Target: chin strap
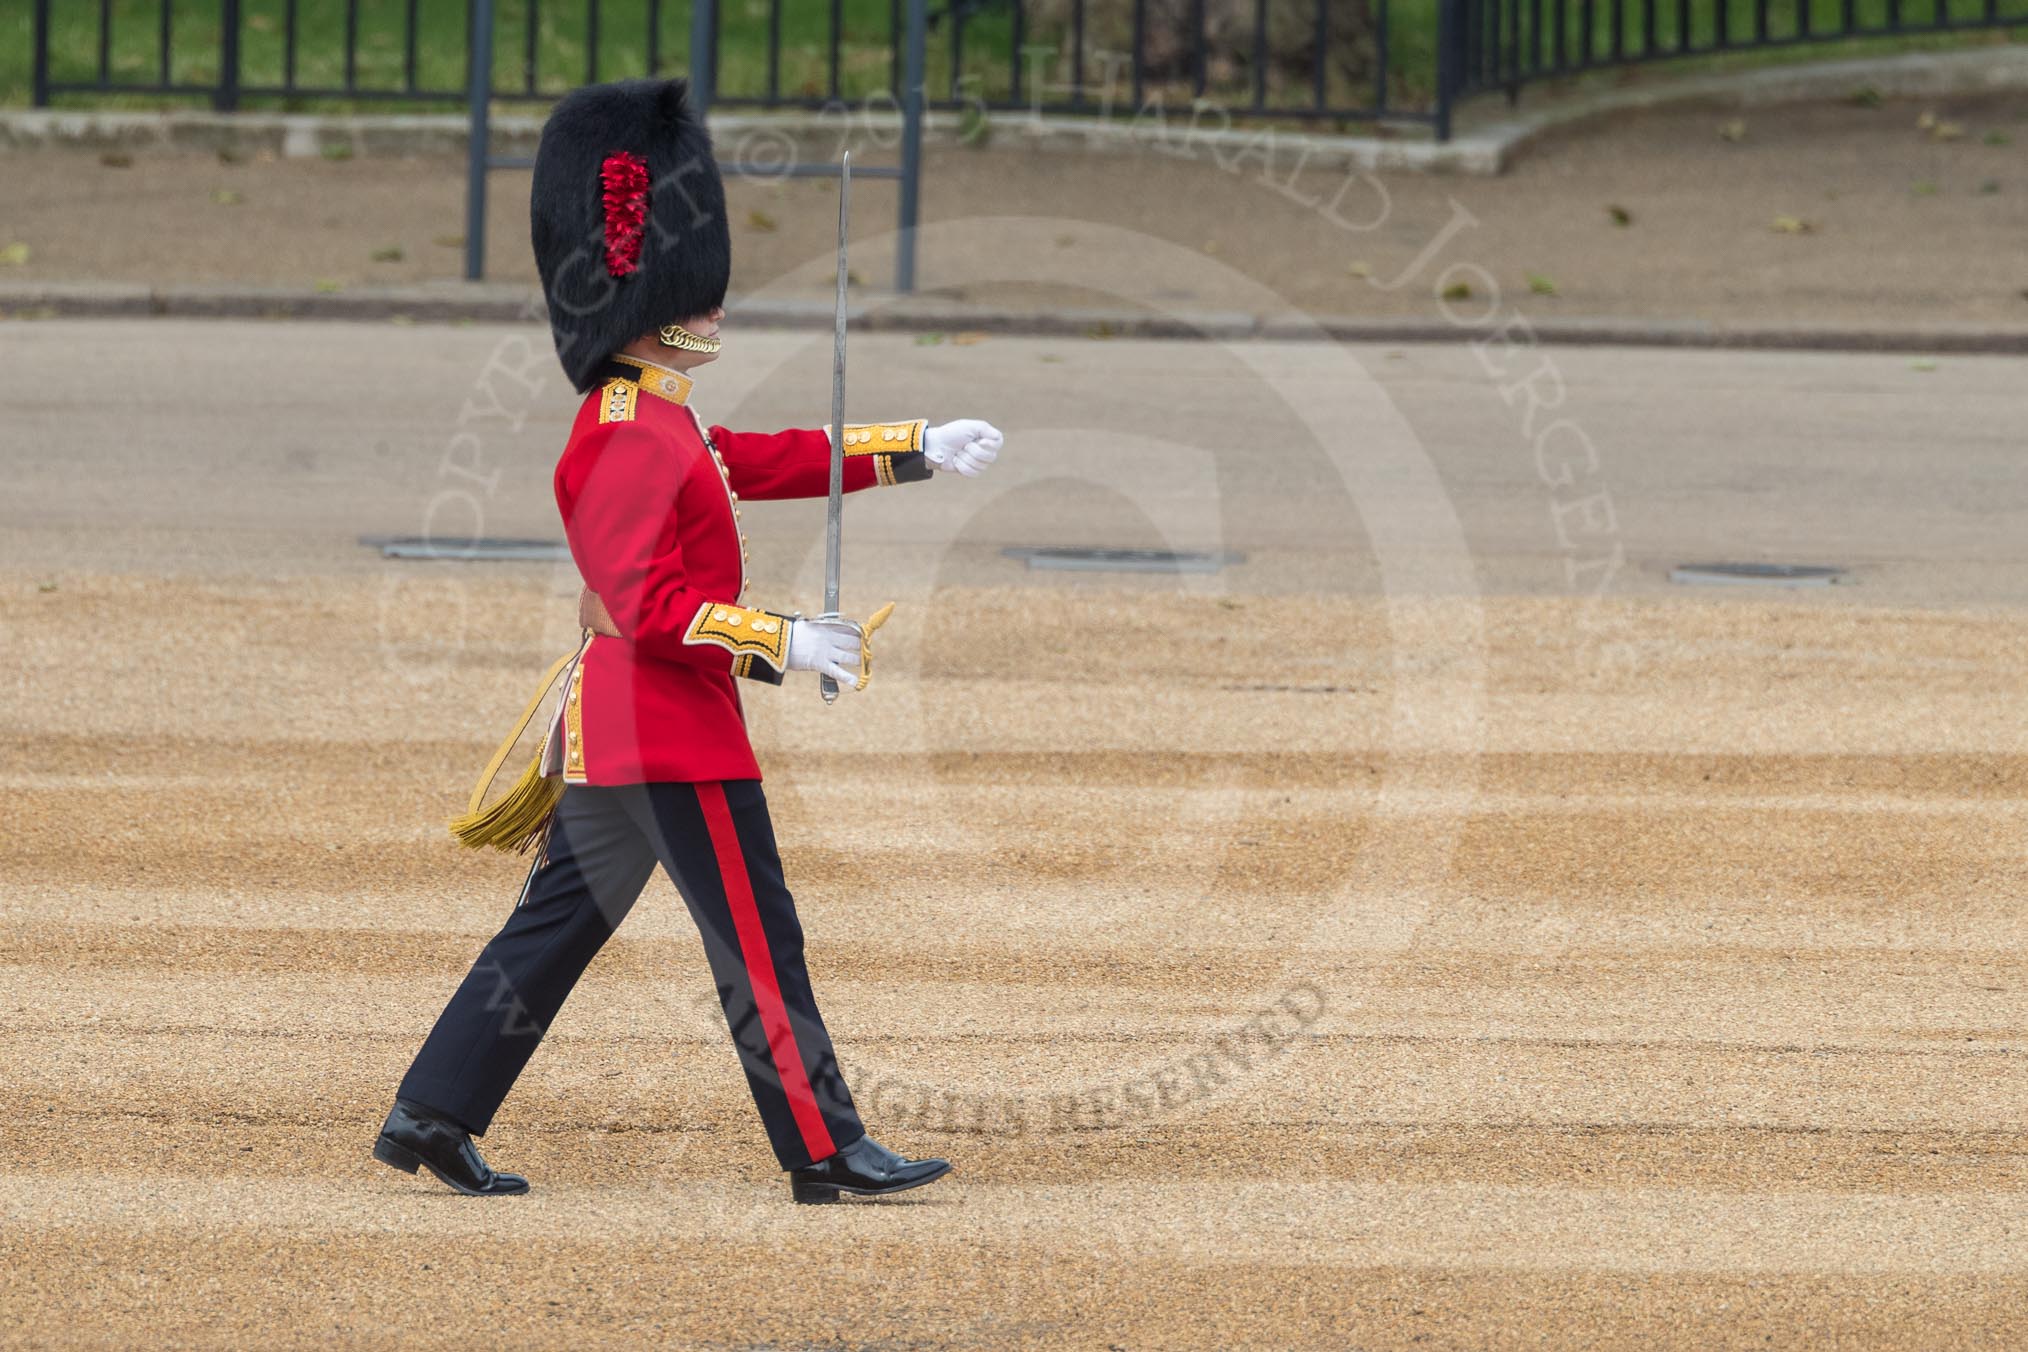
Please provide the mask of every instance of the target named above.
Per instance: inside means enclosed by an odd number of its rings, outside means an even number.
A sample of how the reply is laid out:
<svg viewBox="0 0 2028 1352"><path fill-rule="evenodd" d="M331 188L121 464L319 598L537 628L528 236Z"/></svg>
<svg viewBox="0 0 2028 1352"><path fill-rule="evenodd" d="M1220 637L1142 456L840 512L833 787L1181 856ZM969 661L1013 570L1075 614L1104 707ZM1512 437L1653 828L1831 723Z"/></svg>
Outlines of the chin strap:
<svg viewBox="0 0 2028 1352"><path fill-rule="evenodd" d="M721 340L716 336L706 337L696 334L679 324L673 323L660 328L658 338L663 345L685 351L703 354L715 354L721 349Z"/></svg>

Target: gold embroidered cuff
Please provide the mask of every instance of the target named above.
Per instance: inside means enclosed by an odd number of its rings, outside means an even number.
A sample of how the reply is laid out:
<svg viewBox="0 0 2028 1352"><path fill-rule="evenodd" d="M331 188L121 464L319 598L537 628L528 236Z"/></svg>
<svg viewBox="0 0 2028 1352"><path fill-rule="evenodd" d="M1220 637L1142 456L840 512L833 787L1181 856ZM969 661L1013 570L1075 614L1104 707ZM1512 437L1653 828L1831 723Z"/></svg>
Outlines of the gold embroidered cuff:
<svg viewBox="0 0 2028 1352"><path fill-rule="evenodd" d="M767 611L719 603L706 603L699 609L685 633L684 642L719 646L734 654L736 659L743 656L757 657L778 672L784 671L791 618Z"/></svg>
<svg viewBox="0 0 2028 1352"><path fill-rule="evenodd" d="M899 422L845 425L843 435L846 456L872 455L877 483L883 485L918 481L931 477L931 470L922 451L926 419L916 419Z"/></svg>
<svg viewBox="0 0 2028 1352"><path fill-rule="evenodd" d="M846 455L881 454L888 455L921 451L927 419L916 419L898 422L865 424L846 424L843 429Z"/></svg>
<svg viewBox="0 0 2028 1352"><path fill-rule="evenodd" d="M771 667L764 660L757 662L754 654L746 653L735 656L731 674L737 678L750 679L780 686L784 677L784 672Z"/></svg>

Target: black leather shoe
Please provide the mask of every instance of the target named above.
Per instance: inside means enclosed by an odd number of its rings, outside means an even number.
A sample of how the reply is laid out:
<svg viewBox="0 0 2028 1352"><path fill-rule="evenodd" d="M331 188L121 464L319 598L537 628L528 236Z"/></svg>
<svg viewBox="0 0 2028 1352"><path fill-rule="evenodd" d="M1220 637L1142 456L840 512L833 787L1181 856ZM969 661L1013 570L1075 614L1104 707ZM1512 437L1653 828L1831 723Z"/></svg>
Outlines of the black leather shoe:
<svg viewBox="0 0 2028 1352"><path fill-rule="evenodd" d="M864 1196L881 1196L921 1186L947 1174L952 1166L944 1159L909 1160L874 1141L870 1136L864 1136L828 1158L790 1172L792 1199L800 1203L835 1203L840 1192Z"/></svg>
<svg viewBox="0 0 2028 1352"><path fill-rule="evenodd" d="M411 1174L424 1167L445 1184L462 1194L474 1196L512 1195L528 1192L528 1180L522 1176L494 1171L485 1162L465 1129L416 1103L397 1099L373 1148L373 1158Z"/></svg>

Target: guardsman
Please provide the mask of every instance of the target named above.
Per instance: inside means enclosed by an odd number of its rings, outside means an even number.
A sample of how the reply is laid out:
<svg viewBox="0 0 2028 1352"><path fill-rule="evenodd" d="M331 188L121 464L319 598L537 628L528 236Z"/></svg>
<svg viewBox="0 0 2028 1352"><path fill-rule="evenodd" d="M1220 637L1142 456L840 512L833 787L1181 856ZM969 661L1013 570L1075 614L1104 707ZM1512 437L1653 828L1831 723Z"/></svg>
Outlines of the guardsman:
<svg viewBox="0 0 2028 1352"><path fill-rule="evenodd" d="M708 425L695 406L693 374L717 355L731 258L723 188L704 125L687 106L685 82L673 79L585 87L562 99L543 130L534 173L531 232L558 353L583 400L553 480L567 541L587 587L585 644L564 669L561 699L538 761L507 801L456 824L469 843L541 844L518 904L455 993L406 1074L374 1150L376 1159L477 1196L526 1192L526 1178L491 1170L474 1147L583 971L623 919L659 863L676 884L700 932L722 1006L768 1139L801 1203L899 1192L948 1173L946 1160L911 1160L874 1142L861 1124L810 987L801 928L783 873L737 690L740 680L779 685L792 671L829 675L844 689L864 689L870 663L865 637L881 620L807 619L749 598L742 500L824 496L832 447L827 429L751 435ZM937 469L973 476L996 459L1002 434L977 419L935 426L913 419L845 427L846 489L928 480Z"/></svg>

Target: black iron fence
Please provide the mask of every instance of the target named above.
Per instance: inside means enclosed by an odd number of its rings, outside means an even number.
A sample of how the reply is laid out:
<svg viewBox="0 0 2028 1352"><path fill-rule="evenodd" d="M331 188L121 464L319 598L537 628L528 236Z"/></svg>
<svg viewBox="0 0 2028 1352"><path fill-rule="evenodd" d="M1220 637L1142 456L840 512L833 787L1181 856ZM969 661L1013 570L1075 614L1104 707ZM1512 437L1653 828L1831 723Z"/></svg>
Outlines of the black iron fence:
<svg viewBox="0 0 2028 1352"><path fill-rule="evenodd" d="M1490 89L1513 91L1530 81L1576 74L1589 69L1856 38L1878 38L2028 25L2028 0L1459 0L1457 76L1450 89L1455 98Z"/></svg>
<svg viewBox="0 0 2028 1352"><path fill-rule="evenodd" d="M901 99L905 89L906 0L33 0L33 101L38 105L80 93L202 98L219 109L328 100L450 105L468 99L471 43L483 5L489 10L494 99L542 103L579 84L662 71L687 72L710 84L715 102L739 107L816 109ZM1438 75L1439 28L1460 0L932 0L926 11L925 99L932 109L1107 115L1208 99L1235 114L1332 122L1388 120L1441 123L1448 106ZM701 9L713 39L702 63L694 56Z"/></svg>
<svg viewBox="0 0 2028 1352"><path fill-rule="evenodd" d="M927 108L1119 116L1211 104L1228 114L1338 125L1379 121L1428 124L1445 137L1460 97L1598 67L1847 38L2028 24L2028 0L927 0L921 89ZM203 98L218 108L337 100L417 105L467 103L472 92L473 36L485 19L492 99L541 103L582 82L665 71L689 71L717 104L757 108L899 107L907 90L907 0L33 0L32 100L39 105L85 93Z"/></svg>

